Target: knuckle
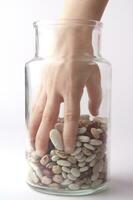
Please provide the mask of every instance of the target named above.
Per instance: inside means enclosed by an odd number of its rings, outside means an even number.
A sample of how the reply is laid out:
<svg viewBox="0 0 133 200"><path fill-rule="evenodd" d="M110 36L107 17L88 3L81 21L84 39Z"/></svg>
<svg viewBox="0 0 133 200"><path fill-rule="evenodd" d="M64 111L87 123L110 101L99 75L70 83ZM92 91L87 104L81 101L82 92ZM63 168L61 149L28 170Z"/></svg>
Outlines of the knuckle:
<svg viewBox="0 0 133 200"><path fill-rule="evenodd" d="M40 104L36 106L36 110L35 110L37 114L42 115L43 113L43 106Z"/></svg>
<svg viewBox="0 0 133 200"><path fill-rule="evenodd" d="M66 112L64 118L66 122L73 121L78 121L79 117L79 114L75 112Z"/></svg>

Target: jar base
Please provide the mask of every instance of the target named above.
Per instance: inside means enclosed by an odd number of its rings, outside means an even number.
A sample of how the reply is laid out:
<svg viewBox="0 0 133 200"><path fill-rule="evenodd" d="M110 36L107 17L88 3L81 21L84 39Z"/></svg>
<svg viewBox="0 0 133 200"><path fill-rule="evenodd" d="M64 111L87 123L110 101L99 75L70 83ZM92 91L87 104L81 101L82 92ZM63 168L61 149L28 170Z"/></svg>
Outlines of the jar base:
<svg viewBox="0 0 133 200"><path fill-rule="evenodd" d="M109 186L108 182L101 184L98 186L94 188L85 189L79 190L69 190L61 189L63 190L56 188L50 188L42 186L36 185L27 180L26 179L27 184L34 190L41 193L53 195L64 196L82 196L95 194L103 191L108 189L109 188L108 184Z"/></svg>

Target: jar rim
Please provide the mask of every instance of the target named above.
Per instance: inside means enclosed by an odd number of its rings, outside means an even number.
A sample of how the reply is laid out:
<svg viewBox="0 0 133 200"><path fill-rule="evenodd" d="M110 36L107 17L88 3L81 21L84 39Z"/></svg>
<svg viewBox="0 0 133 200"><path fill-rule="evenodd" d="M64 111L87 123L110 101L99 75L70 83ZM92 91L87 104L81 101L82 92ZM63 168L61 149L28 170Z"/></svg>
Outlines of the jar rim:
<svg viewBox="0 0 133 200"><path fill-rule="evenodd" d="M96 20L92 20L76 19L59 19L55 20L40 20L33 22L33 26L35 27L42 26L47 26L45 25L50 26L56 25L54 26L58 25L56 26L61 25L86 25L92 27L99 27L99 28L103 26L103 23L100 21Z"/></svg>

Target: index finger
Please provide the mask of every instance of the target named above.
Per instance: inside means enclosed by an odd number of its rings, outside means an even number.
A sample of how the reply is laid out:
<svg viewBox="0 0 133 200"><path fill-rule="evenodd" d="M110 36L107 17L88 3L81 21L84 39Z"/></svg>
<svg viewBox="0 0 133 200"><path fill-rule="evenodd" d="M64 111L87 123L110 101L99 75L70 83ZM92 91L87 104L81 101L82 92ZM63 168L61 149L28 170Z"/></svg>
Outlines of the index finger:
<svg viewBox="0 0 133 200"><path fill-rule="evenodd" d="M76 140L78 128L78 122L80 114L80 98L78 94L78 96L74 95L75 96L69 95L65 98L64 105L65 110L64 119L64 126L63 137L65 152L68 153L72 153L74 151Z"/></svg>

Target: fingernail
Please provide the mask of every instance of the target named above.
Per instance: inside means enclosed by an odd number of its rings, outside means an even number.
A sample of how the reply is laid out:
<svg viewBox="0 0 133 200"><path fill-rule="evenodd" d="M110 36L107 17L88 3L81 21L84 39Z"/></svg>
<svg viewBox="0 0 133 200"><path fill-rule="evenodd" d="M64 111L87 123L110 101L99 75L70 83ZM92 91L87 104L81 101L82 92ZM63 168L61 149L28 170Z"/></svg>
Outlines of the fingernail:
<svg viewBox="0 0 133 200"><path fill-rule="evenodd" d="M97 116L99 114L99 110L96 110L92 112L93 117L94 116Z"/></svg>

